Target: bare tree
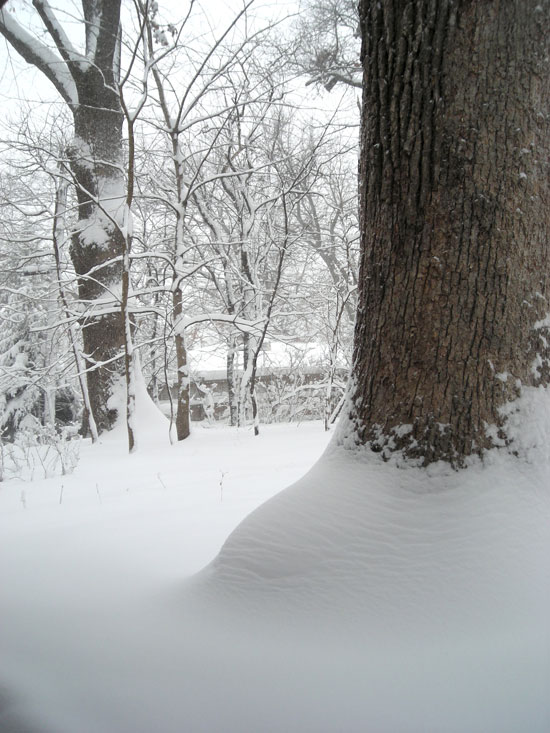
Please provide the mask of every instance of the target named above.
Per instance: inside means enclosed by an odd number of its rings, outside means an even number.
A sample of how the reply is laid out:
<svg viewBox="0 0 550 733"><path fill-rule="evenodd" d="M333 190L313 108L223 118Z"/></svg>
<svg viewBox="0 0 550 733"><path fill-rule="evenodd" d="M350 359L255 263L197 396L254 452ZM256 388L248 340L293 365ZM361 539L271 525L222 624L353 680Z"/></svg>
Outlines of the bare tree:
<svg viewBox="0 0 550 733"><path fill-rule="evenodd" d="M308 0L302 8L290 60L297 70L308 77L307 85L314 84L330 91L338 84L361 89L362 73L359 55L359 26L356 0Z"/></svg>
<svg viewBox="0 0 550 733"><path fill-rule="evenodd" d="M0 230L0 330L2 334L0 341L0 433L13 439L20 425L28 424L34 419L54 429L56 421L56 397L74 395L71 385L74 375L64 315L59 308L58 296L60 284L57 275L56 256L59 251L57 245L63 236L61 232L61 218L51 202L55 176L51 176L33 162L25 161L14 170L3 172L0 194L1 225ZM52 239L56 246L52 251Z"/></svg>
<svg viewBox="0 0 550 733"><path fill-rule="evenodd" d="M33 0L33 5L50 45L36 37L6 9L0 11L0 32L27 63L32 64L52 83L73 114L74 138L67 151L77 190L79 217L72 238L71 256L78 278L79 297L86 310L81 322L90 406L98 432L111 428L117 412L108 402L118 388L123 369L121 357L124 340L123 319L115 297L120 288L123 239L121 232L125 208L122 138L123 115L117 86L120 60L119 30L120 0L82 0L82 20L85 30L85 49L77 49L47 0ZM88 430L88 414L85 413L83 429Z"/></svg>
<svg viewBox="0 0 550 733"><path fill-rule="evenodd" d="M315 149L300 149L301 138L295 139L295 130L284 107L284 98L268 79L261 96L255 86L253 95L247 85L247 76L232 78L230 88L234 97L234 108L217 141L215 153L206 174L205 185L198 190L194 199L206 228L207 246L218 253L220 262L217 270L210 270L227 313L236 315L246 323L246 328L229 333L227 365L231 421L244 425L250 411L257 434L259 419L256 391L259 357L268 335L274 336L274 324L282 320L281 305L290 254L301 235L301 227L294 211L315 179ZM243 362L238 370L239 351Z"/></svg>
<svg viewBox="0 0 550 733"><path fill-rule="evenodd" d="M163 202L174 219L171 261L171 281L169 285L172 300L171 329L175 342L177 391L175 421L178 441L189 436L189 396L190 374L187 355L186 330L191 318L184 308L185 289L192 288L193 277L199 270L208 274L213 252L200 252L195 239L190 211L203 196L199 191L220 175L223 179L228 173L212 172L205 176L205 169L221 143L221 136L239 101L226 93L231 73L247 86L245 67L252 63L261 40L269 30L270 24L262 24L255 30L247 29L248 13L254 0L249 0L218 35L208 40L194 38L191 20L195 3L190 4L185 18L178 27L169 26L176 39L174 53L161 65L153 66L154 91L152 98L161 115L159 119L152 118L150 122L162 135L168 144L169 165L160 170L150 188L159 203ZM146 28L148 54L152 55L155 47L169 29L161 24L155 12L147 12L144 5L141 9ZM180 69L183 82L179 85L175 80L175 69ZM184 52L190 45L195 49L192 55ZM216 315L210 312L209 321L216 320ZM240 313L241 321L246 320L248 314ZM225 310L220 316L224 319L228 316Z"/></svg>

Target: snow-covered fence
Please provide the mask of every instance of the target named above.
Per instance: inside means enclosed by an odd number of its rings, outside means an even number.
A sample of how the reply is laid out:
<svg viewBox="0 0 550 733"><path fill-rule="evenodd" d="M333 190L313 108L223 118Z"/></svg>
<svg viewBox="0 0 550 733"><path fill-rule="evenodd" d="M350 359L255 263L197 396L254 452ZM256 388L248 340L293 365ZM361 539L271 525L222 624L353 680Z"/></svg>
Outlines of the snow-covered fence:
<svg viewBox="0 0 550 733"><path fill-rule="evenodd" d="M320 367L313 366L294 369L283 367L259 368L257 376L257 396L261 422L268 423L323 419L327 406L327 373ZM230 409L227 373L223 370L211 370L191 374L191 389L190 412L192 421L211 421L228 422ZM335 410L344 390L347 374L346 369L337 369L337 377L333 380L330 398L330 409ZM160 406L164 409L168 400L168 391L166 386L159 392ZM171 385L172 395L176 395L176 385Z"/></svg>

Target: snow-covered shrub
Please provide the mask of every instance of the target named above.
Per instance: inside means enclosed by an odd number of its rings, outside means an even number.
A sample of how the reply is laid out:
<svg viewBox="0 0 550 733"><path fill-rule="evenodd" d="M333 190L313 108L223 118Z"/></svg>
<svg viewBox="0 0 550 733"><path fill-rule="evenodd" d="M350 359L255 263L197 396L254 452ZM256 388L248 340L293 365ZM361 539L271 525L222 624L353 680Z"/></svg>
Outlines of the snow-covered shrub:
<svg viewBox="0 0 550 733"><path fill-rule="evenodd" d="M0 480L6 480L12 478L20 478L26 480L32 480L36 478L49 478L56 475L66 475L72 473L78 462L80 451L80 439L74 426L65 426L57 431L53 425L42 425L38 419L30 414L23 418L12 442L0 441Z"/></svg>

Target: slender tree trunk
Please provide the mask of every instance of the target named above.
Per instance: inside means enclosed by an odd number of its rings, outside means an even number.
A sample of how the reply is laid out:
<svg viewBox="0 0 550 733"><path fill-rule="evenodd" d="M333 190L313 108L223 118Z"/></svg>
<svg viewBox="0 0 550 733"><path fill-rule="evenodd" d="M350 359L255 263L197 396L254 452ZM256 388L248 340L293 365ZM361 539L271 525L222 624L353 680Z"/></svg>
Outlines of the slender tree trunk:
<svg viewBox="0 0 550 733"><path fill-rule="evenodd" d="M158 289L154 291L153 298L153 326L151 338L152 348L150 349L148 359L150 363L151 377L148 387L153 402L158 405L160 398L159 392L161 383L158 374L162 366L159 366L160 358L158 343L161 339L162 323L158 312L160 301ZM148 282L153 282L158 286L158 281L157 272L152 267L150 262L147 263L148 275ZM146 232L144 231L141 236L145 238Z"/></svg>
<svg viewBox="0 0 550 733"><path fill-rule="evenodd" d="M248 386L251 372L250 345L250 334L243 332L243 371L240 378L238 402L238 426L242 427L246 425L247 417L248 398L249 392Z"/></svg>
<svg viewBox="0 0 550 733"><path fill-rule="evenodd" d="M232 334L229 339L229 342L227 354L227 372L228 394L229 410L230 426L237 426L238 422L238 403L236 383L237 381L235 358L237 349L236 344L236 337Z"/></svg>
<svg viewBox="0 0 550 733"><path fill-rule="evenodd" d="M54 383L53 385L48 385L44 387L44 424L53 428L55 428L56 407L56 387Z"/></svg>
<svg viewBox="0 0 550 733"><path fill-rule="evenodd" d="M251 322L258 316L257 306L257 291L254 279L249 256L249 239L254 227L254 220L249 221L241 211L241 224L242 238L240 260L241 277L243 281L242 290L242 316ZM245 426L247 418L249 399L252 395L253 389L250 384L251 377L253 372L253 356L255 352L257 338L246 331L243 335L243 372L241 376L239 392L239 426Z"/></svg>
<svg viewBox="0 0 550 733"><path fill-rule="evenodd" d="M327 376L327 382L325 392L324 421L324 428L325 432L329 430L330 424L330 419L333 411L332 408L332 397L335 369L335 365L332 360L332 353Z"/></svg>
<svg viewBox="0 0 550 733"><path fill-rule="evenodd" d="M256 387L256 378L258 351L254 351L252 370L249 387L254 435L258 436L260 432L260 422L258 405Z"/></svg>
<svg viewBox="0 0 550 733"><path fill-rule="evenodd" d="M173 303L174 321L176 325L175 345L176 349L177 381L177 391L176 426L177 440L182 441L190 435L190 386L189 371L185 341L185 332L177 326L181 323L183 313L182 292L180 288L176 287L173 294Z"/></svg>
<svg viewBox="0 0 550 733"><path fill-rule="evenodd" d="M184 244L185 232L184 226L187 203L187 187L185 182L183 166L183 156L177 131L172 131L171 137L177 197L177 210L175 228L174 255L173 302L173 317L176 330L175 337L177 380L176 432L178 442L190 436L190 385L189 370L183 325L183 300L182 283L185 276L185 248ZM167 121L171 118L165 106L165 117Z"/></svg>
<svg viewBox="0 0 550 733"><path fill-rule="evenodd" d="M136 451L135 411L136 405L136 355L134 351L133 336L133 325L130 310L130 257L132 237L129 233L124 238L121 292L121 313L124 326L124 361L125 369L126 421L129 453ZM128 207L126 216L130 219L130 211Z"/></svg>
<svg viewBox="0 0 550 733"><path fill-rule="evenodd" d="M549 278L550 268L550 173L548 155L550 136L550 3L537 0L412 0L361 1L360 8L364 78L360 173L360 205L362 254L349 416L340 429L339 440L369 445L387 457L396 449L423 465L442 459L460 467L466 457L508 440L501 407L519 395L522 385L547 384L550 378Z"/></svg>

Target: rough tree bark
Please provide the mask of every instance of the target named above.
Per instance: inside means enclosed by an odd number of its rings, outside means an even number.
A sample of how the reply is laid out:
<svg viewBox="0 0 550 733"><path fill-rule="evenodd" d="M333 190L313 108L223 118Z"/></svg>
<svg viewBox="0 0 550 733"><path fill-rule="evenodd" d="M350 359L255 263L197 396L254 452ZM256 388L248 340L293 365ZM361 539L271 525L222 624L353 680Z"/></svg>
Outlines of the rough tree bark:
<svg viewBox="0 0 550 733"><path fill-rule="evenodd" d="M177 441L185 440L190 434L190 380L184 329L181 328L176 331L175 339L177 374L177 392L176 429ZM173 310L174 322L177 324L181 322L183 317L183 294L180 286L181 280L173 291Z"/></svg>
<svg viewBox="0 0 550 733"><path fill-rule="evenodd" d="M78 278L79 299L92 306L81 322L85 357L89 369L87 379L93 414L99 431L110 429L118 413L107 402L118 385L123 369L122 352L124 341L124 325L122 315L115 301L108 314L98 315L94 314L94 302L108 301L119 295L121 278L121 257L125 238L119 228L125 201L125 187L122 150L123 115L112 69L118 17L110 19L109 26L105 27L105 18L101 26L107 39L105 51L96 53L96 62L76 77L79 103L74 112L75 144L69 151L72 171L75 178L79 207L78 226L72 237L71 255Z"/></svg>
<svg viewBox="0 0 550 733"><path fill-rule="evenodd" d="M52 233L52 241L54 253L59 297L66 318L69 322L71 318L70 307L63 282L63 276L61 260L61 254L66 236L66 219L68 191L68 182L60 174L56 180L55 206ZM70 323L68 333L74 360L77 370L83 405L84 418L87 423L93 444L97 441L98 437L97 429L90 403L85 373L85 367L79 346L79 342L75 324ZM59 169L63 169L60 164Z"/></svg>
<svg viewBox="0 0 550 733"><path fill-rule="evenodd" d="M0 11L0 31L24 60L38 68L54 85L73 113L75 137L68 154L78 197L78 224L72 237L71 256L78 279L78 291L83 313L81 323L90 407L99 433L112 427L118 411L108 402L123 376L124 365L121 359L124 341L124 326L119 304L121 276L121 258L124 239L119 227L124 215L125 193L122 140L123 113L117 88L119 43L120 0L82 0L86 45L84 54L75 49L47 0L33 0L33 4L51 40L57 49L57 53L28 33L12 14Z"/></svg>
<svg viewBox="0 0 550 733"><path fill-rule="evenodd" d="M423 466L440 459L461 467L467 457L506 441L506 422L500 408L518 396L522 386L546 384L550 381L549 267L550 263L550 0L379 0L360 0L364 76L360 173L360 205L362 253L349 415L339 439L365 445L387 457L397 449Z"/></svg>

